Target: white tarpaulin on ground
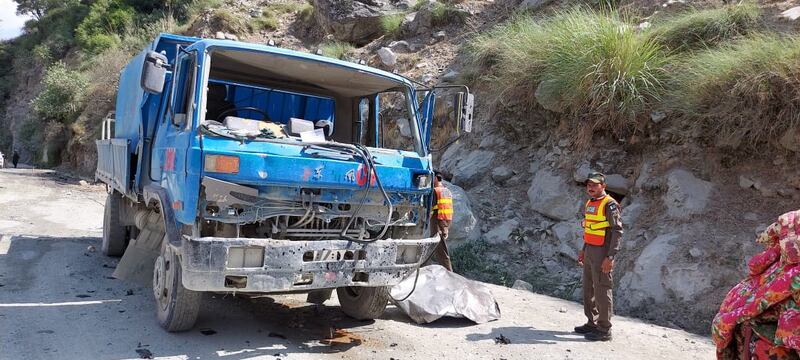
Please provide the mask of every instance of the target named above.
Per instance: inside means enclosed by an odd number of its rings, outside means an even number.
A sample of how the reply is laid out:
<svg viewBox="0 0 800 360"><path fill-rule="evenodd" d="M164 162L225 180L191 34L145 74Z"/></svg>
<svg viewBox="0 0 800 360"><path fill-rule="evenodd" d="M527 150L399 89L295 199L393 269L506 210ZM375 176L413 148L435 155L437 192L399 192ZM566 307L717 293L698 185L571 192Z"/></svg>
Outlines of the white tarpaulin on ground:
<svg viewBox="0 0 800 360"><path fill-rule="evenodd" d="M432 322L444 316L467 318L477 323L483 323L501 318L500 309L493 295L485 284L468 279L449 271L439 265L430 265L420 269L419 277L414 291L408 299L394 303L417 323L427 323ZM399 284L392 288L391 294L394 299L401 299L407 296L414 286L415 274L411 275Z"/></svg>

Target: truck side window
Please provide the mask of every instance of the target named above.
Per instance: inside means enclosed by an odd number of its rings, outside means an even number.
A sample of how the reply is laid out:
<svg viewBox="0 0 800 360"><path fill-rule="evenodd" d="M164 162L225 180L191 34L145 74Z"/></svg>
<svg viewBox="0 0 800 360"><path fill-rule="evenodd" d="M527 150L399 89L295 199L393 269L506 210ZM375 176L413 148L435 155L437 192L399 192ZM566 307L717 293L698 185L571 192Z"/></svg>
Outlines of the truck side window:
<svg viewBox="0 0 800 360"><path fill-rule="evenodd" d="M194 89L196 70L195 55L188 55L181 60L178 71L179 75L177 78L175 97L175 101L173 105L173 117L172 121L174 125L181 127L186 124L187 119L190 119L195 107L194 100Z"/></svg>

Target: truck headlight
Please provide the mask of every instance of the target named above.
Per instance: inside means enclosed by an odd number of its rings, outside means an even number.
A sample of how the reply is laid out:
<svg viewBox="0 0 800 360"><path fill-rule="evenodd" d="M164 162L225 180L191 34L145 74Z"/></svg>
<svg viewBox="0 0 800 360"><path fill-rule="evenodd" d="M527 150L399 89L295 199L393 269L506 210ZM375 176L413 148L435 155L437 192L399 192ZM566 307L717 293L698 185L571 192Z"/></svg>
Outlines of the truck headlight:
<svg viewBox="0 0 800 360"><path fill-rule="evenodd" d="M235 156L219 155L206 155L205 158L204 169L206 172L227 173L234 174L238 173L239 169L239 157Z"/></svg>
<svg viewBox="0 0 800 360"><path fill-rule="evenodd" d="M431 185L431 176L428 174L421 174L416 176L415 182L418 189L429 188Z"/></svg>

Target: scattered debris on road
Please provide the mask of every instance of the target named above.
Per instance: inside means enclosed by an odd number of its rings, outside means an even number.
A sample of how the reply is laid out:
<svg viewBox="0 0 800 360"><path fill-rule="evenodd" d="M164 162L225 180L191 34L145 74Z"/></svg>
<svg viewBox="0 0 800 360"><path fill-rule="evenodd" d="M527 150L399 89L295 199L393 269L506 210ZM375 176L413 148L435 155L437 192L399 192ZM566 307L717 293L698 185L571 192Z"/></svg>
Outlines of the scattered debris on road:
<svg viewBox="0 0 800 360"><path fill-rule="evenodd" d="M135 350L141 359L153 359L153 355L151 351L147 349L141 348Z"/></svg>
<svg viewBox="0 0 800 360"><path fill-rule="evenodd" d="M287 339L286 336L283 335L278 333L270 332L269 334L268 332L268 337L280 338L285 340Z"/></svg>
<svg viewBox="0 0 800 360"><path fill-rule="evenodd" d="M323 344L332 346L350 344L355 345L359 345L363 343L363 337L360 336L347 331L344 329L332 329L334 330L330 336L320 342Z"/></svg>
<svg viewBox="0 0 800 360"><path fill-rule="evenodd" d="M496 344L500 344L504 345L511 344L511 340L504 336L505 335L500 334L500 336L495 338L494 340Z"/></svg>
<svg viewBox="0 0 800 360"><path fill-rule="evenodd" d="M207 336L216 334L217 333L215 330L208 328L202 328L204 329L200 329L200 333Z"/></svg>

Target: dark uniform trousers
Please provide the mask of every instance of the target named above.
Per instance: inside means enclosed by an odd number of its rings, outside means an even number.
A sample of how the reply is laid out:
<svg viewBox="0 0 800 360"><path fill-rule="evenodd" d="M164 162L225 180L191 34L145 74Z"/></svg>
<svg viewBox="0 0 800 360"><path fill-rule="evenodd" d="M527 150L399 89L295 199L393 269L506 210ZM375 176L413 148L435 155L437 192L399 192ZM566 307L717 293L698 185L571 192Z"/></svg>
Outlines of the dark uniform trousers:
<svg viewBox="0 0 800 360"><path fill-rule="evenodd" d="M583 268L583 301L585 314L589 324L597 325L598 331L607 332L611 329L610 321L613 311L612 289L613 285L612 272L607 273L603 273L601 269L602 262L607 255L608 249L604 246L597 246L586 244Z"/></svg>
<svg viewBox="0 0 800 360"><path fill-rule="evenodd" d="M452 222L451 220L439 220L434 216L432 220L432 229L435 229L439 235L441 240L434 251L438 263L450 271L453 271L451 260L447 247L446 242L449 232L449 228Z"/></svg>

